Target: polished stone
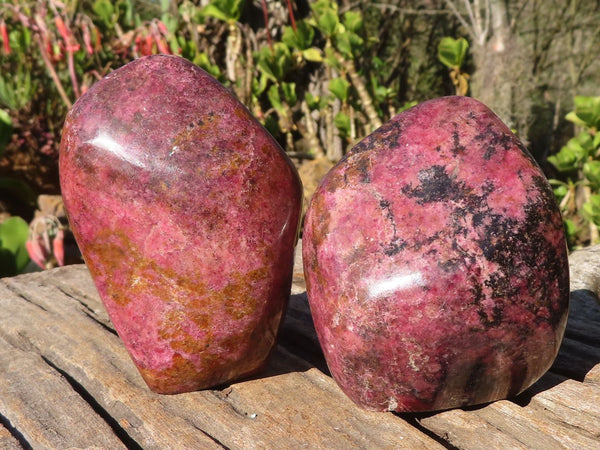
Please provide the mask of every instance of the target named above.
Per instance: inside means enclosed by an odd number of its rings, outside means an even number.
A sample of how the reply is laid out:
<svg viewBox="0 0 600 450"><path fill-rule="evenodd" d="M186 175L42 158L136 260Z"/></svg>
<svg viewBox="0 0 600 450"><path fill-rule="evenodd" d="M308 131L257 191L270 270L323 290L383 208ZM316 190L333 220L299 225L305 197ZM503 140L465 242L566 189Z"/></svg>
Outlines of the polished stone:
<svg viewBox="0 0 600 450"><path fill-rule="evenodd" d="M240 102L208 74L182 58L162 55L137 59L106 76L77 101L65 121L60 156L61 186L71 225L110 318L147 384L159 393L175 393L207 388L255 373L265 362L274 344L289 294L302 193L298 174L280 147Z"/></svg>
<svg viewBox="0 0 600 450"><path fill-rule="evenodd" d="M467 97L447 97L425 102L399 115L358 144L327 175L313 197L307 213L303 235L303 253L308 295L316 329L331 373L345 393L358 404L372 410L429 411L483 403L515 395L534 383L551 365L557 353L566 325L569 289L567 253L561 217L551 189L539 167L513 133L484 105Z"/></svg>

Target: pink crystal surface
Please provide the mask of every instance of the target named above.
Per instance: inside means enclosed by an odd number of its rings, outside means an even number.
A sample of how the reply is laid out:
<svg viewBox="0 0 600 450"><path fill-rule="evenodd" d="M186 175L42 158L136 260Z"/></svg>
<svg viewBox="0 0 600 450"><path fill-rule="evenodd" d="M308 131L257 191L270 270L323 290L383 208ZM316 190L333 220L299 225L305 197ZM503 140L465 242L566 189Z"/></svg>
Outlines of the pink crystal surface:
<svg viewBox="0 0 600 450"><path fill-rule="evenodd" d="M212 77L183 58L162 55L138 59L109 74L76 102L65 121L60 156L61 189L74 233L110 318L149 388L162 393L176 393L211 387L254 373L262 367L274 345L290 289L293 260L301 203L301 184L293 166L277 143L236 99Z"/></svg>
<svg viewBox="0 0 600 450"><path fill-rule="evenodd" d="M365 409L405 412L429 411L482 403L515 395L534 383L550 366L556 356L566 325L569 290L567 254L561 217L552 192L541 170L512 132L485 105L466 97L448 97L425 102L399 115L358 144L326 176L314 196L307 213L303 235L303 253L308 295L317 333L333 377L348 396Z"/></svg>

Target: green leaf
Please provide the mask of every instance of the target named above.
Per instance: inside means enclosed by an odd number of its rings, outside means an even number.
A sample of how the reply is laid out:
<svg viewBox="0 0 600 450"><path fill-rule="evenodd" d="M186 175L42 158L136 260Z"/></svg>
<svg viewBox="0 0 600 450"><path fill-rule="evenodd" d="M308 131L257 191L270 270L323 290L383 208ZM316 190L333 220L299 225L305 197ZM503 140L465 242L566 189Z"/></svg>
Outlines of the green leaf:
<svg viewBox="0 0 600 450"><path fill-rule="evenodd" d="M560 200L566 196L569 190L568 186L566 184L562 183L561 184L556 186L553 190L555 196Z"/></svg>
<svg viewBox="0 0 600 450"><path fill-rule="evenodd" d="M265 74L261 74L258 78L253 78L252 83L252 94L257 97L261 95L265 90L268 82L268 78Z"/></svg>
<svg viewBox="0 0 600 450"><path fill-rule="evenodd" d="M224 22L229 22L230 18L225 12L220 9L214 4L212 3L205 6L202 10L202 15L215 18Z"/></svg>
<svg viewBox="0 0 600 450"><path fill-rule="evenodd" d="M282 81L291 67L292 61L289 49L283 42L278 42L273 46L273 50L267 46L264 46L259 50L257 63L258 69L273 81L278 83Z"/></svg>
<svg viewBox="0 0 600 450"><path fill-rule="evenodd" d="M577 168L578 162L577 155L571 151L565 146L557 154L549 156L547 159L557 170L561 172L565 172L573 170Z"/></svg>
<svg viewBox="0 0 600 450"><path fill-rule="evenodd" d="M356 50L361 47L364 41L361 37L353 33L346 31L337 35L336 34L335 43L337 48L345 57L352 58Z"/></svg>
<svg viewBox="0 0 600 450"><path fill-rule="evenodd" d="M11 48L20 53L27 53L29 48L31 44L32 37L31 32L29 28L17 28L9 32L9 40Z"/></svg>
<svg viewBox="0 0 600 450"><path fill-rule="evenodd" d="M581 166L589 157L594 155L596 148L594 145L592 137L586 132L582 132L577 136L569 140L565 146L563 146L557 154L548 157L548 161L554 165L560 172L565 172L579 169Z"/></svg>
<svg viewBox="0 0 600 450"><path fill-rule="evenodd" d="M343 102L347 102L348 98L348 95L350 84L346 79L340 78L336 78L329 81L329 91L337 98Z"/></svg>
<svg viewBox="0 0 600 450"><path fill-rule="evenodd" d="M565 232L568 238L573 238L578 232L577 227L573 221L568 219L565 219L563 223L564 225Z"/></svg>
<svg viewBox="0 0 600 450"><path fill-rule="evenodd" d="M336 54L334 49L330 48L325 48L325 56L324 60L325 64L337 70L341 70L341 63L339 60L338 56Z"/></svg>
<svg viewBox="0 0 600 450"><path fill-rule="evenodd" d="M347 11L343 17L343 23L347 30L353 33L357 33L362 28L363 22L362 15L360 12L352 11Z"/></svg>
<svg viewBox="0 0 600 450"><path fill-rule="evenodd" d="M321 52L318 48L314 47L310 48L302 51L302 55L305 60L313 62L321 62L323 61L323 57Z"/></svg>
<svg viewBox="0 0 600 450"><path fill-rule="evenodd" d="M453 69L457 69L461 67L464 61L469 44L464 38L454 39L450 37L443 37L438 46L438 59L446 66Z"/></svg>
<svg viewBox="0 0 600 450"><path fill-rule="evenodd" d="M576 96L574 100L575 106L574 111L567 114L566 119L584 127L596 130L600 130L600 97L594 97Z"/></svg>
<svg viewBox="0 0 600 450"><path fill-rule="evenodd" d="M284 95L284 98L286 102L287 102L289 106L293 106L295 105L297 101L296 88L296 83L281 83L281 88Z"/></svg>
<svg viewBox="0 0 600 450"><path fill-rule="evenodd" d="M396 113L398 114L411 108L417 105L419 103L416 101L408 101L404 103L404 104L397 108Z"/></svg>
<svg viewBox="0 0 600 450"><path fill-rule="evenodd" d="M112 3L108 0L96 0L93 5L92 8L95 14L103 21L106 26L111 26L114 20L115 9Z"/></svg>
<svg viewBox="0 0 600 450"><path fill-rule="evenodd" d="M332 37L336 32L338 28L339 20L337 9L337 3L330 0L321 0L310 4L315 22L318 29L327 37Z"/></svg>
<svg viewBox="0 0 600 450"><path fill-rule="evenodd" d="M122 11L123 22L129 26L134 26L134 6L132 0L125 0L120 2Z"/></svg>
<svg viewBox="0 0 600 450"><path fill-rule="evenodd" d="M296 31L294 31L292 27L286 26L283 31L281 40L290 48L294 48L301 51L309 48L313 41L315 32L313 27L305 20L301 20L296 23Z"/></svg>
<svg viewBox="0 0 600 450"><path fill-rule="evenodd" d="M583 166L583 173L593 187L596 189L600 188L600 161L593 160L586 162Z"/></svg>
<svg viewBox="0 0 600 450"><path fill-rule="evenodd" d="M348 115L342 112L336 114L334 119L334 123L338 130L341 137L344 138L350 135L350 119Z"/></svg>
<svg viewBox="0 0 600 450"><path fill-rule="evenodd" d="M277 110L280 111L284 108L282 104L280 95L279 90L277 85L271 85L267 92L267 96L272 107Z"/></svg>
<svg viewBox="0 0 600 450"><path fill-rule="evenodd" d="M596 133L593 138L592 142L592 146L596 149L599 147L600 147L600 133Z"/></svg>
<svg viewBox="0 0 600 450"><path fill-rule="evenodd" d="M332 36L335 32L339 23L339 19L336 13L332 11L327 11L319 17L317 22L321 31L327 36Z"/></svg>
<svg viewBox="0 0 600 450"><path fill-rule="evenodd" d="M23 271L29 260L29 256L25 245L28 237L29 227L27 223L22 218L14 216L7 219L0 225L0 259L0 277L15 275Z"/></svg>
<svg viewBox="0 0 600 450"><path fill-rule="evenodd" d="M0 156L1 156L6 146L10 142L12 135L12 129L13 131L12 121L8 113L2 109L0 109Z"/></svg>
<svg viewBox="0 0 600 450"><path fill-rule="evenodd" d="M591 194L589 201L583 204L581 209L583 217L596 225L600 225L600 195L596 194Z"/></svg>
<svg viewBox="0 0 600 450"><path fill-rule="evenodd" d="M201 52L196 55L193 62L197 65L203 69L214 77L218 79L222 76L222 74L218 66L211 63L208 57L205 52Z"/></svg>
<svg viewBox="0 0 600 450"><path fill-rule="evenodd" d="M210 16L228 23L234 23L240 20L242 10L243 0L213 0L201 10L204 16Z"/></svg>
<svg viewBox="0 0 600 450"><path fill-rule="evenodd" d="M313 95L309 92L307 92L305 97L306 103L311 111L318 110L320 110L319 111L327 106L327 98L323 97L319 97L318 95Z"/></svg>

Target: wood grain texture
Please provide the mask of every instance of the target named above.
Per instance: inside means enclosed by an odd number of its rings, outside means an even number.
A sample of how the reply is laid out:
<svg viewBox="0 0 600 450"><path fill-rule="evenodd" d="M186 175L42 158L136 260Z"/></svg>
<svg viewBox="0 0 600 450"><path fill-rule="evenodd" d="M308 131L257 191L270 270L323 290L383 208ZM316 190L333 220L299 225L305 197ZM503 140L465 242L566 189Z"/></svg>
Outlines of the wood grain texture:
<svg viewBox="0 0 600 450"><path fill-rule="evenodd" d="M85 265L71 267L0 280L0 369L4 375L0 381L0 415L10 424L17 439L36 448L109 448L140 447L146 449L182 448L297 448L318 446L324 448L367 448L373 445L391 448L443 448L436 441L393 414L382 415L359 410L348 400L331 379L281 345L275 351L268 366L257 378L229 385L220 389L169 396L154 394L146 387L117 336L97 295ZM316 342L311 325L294 331L307 341ZM306 300L300 296L291 301L300 304L295 308L305 314ZM291 326L286 324L282 334Z"/></svg>
<svg viewBox="0 0 600 450"><path fill-rule="evenodd" d="M516 398L474 408L458 409L433 414L407 415L367 412L356 407L340 390L330 376L315 335L300 265L295 265L293 293L279 341L267 367L258 376L215 389L170 396L155 394L146 387L114 330L85 266L80 265L0 280L0 448L137 448L152 449L183 448L282 449L311 448L356 449L387 448L428 449L441 448L482 449L527 448L552 449L556 448L589 449L599 448L600 436L600 312L596 287L576 279L566 336L560 354L551 370L528 390Z"/></svg>

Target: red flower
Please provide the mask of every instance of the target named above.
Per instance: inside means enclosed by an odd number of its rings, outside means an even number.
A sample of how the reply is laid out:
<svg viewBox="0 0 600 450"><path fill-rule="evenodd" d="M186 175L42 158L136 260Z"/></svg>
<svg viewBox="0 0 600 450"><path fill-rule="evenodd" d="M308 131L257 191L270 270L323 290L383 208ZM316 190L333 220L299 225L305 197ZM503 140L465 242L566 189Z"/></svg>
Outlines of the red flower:
<svg viewBox="0 0 600 450"><path fill-rule="evenodd" d="M3 44L4 53L7 55L11 54L12 52L10 45L9 38L6 25L4 20L3 20L1 21L0 22L0 36L2 40Z"/></svg>

